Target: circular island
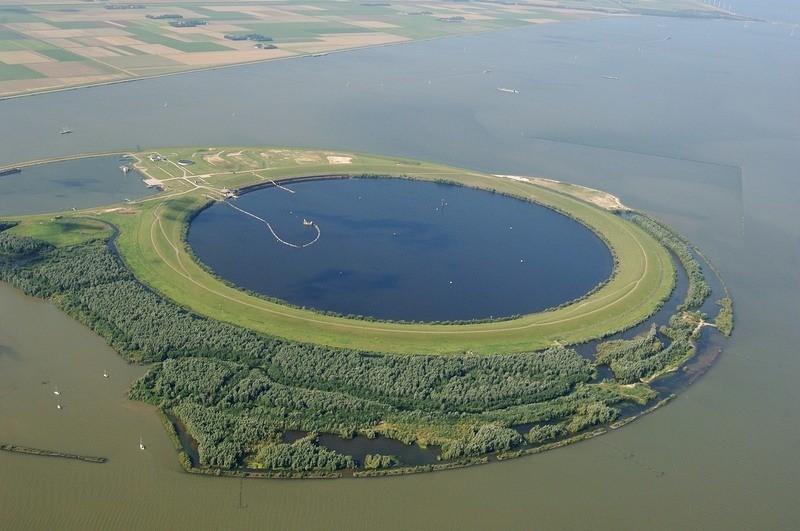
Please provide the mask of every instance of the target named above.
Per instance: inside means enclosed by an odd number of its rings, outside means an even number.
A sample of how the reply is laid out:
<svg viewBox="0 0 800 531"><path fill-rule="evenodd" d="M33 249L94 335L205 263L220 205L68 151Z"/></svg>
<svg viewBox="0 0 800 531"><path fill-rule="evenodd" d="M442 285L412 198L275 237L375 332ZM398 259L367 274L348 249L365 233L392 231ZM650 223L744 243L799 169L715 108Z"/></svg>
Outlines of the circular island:
<svg viewBox="0 0 800 531"><path fill-rule="evenodd" d="M707 329L730 335L734 315L726 287L702 254L680 235L653 218L625 207L615 197L595 190L541 178L491 175L419 161L356 153L262 147L158 149L130 154L135 168L159 194L117 206L3 221L0 226L1 277L31 294L55 298L61 308L103 335L127 360L154 363L146 375L134 383L129 396L155 405L186 469L192 472L265 476L383 475L449 468L532 453L586 439L625 424L663 404L700 374L713 358L704 348ZM362 295L382 298L387 310L424 307L420 298L435 299L442 314L349 311L308 303L237 283L199 249L194 231L206 223L205 246L219 241L232 271L268 262L261 253L271 254L266 276L302 269L301 261L312 263L311 276L295 280L295 286L320 291L308 278L345 277L366 282ZM403 283L383 294L381 282L369 282L368 271L335 263L335 254L364 263L363 256L352 257L367 241L361 226L382 242L371 258L379 276L389 266L376 263L381 255L418 278L426 275L434 281L401 305ZM522 300L528 306L448 313L448 306L461 306L456 291L448 301L450 283L465 261L485 262L470 274L475 292L505 280L510 288L498 298ZM424 246L463 247L495 237L508 245L473 249L477 253L425 262L419 255ZM573 252L547 270L532 262L546 254L547 241ZM525 287L558 277L555 299L532 294ZM571 265L589 266L606 263L569 290ZM437 232L452 220L452 227L479 237L454 243L453 232ZM326 226L331 229L330 255L314 255L326 245ZM259 204L260 193L289 202ZM518 276L484 274L526 267ZM218 211L232 224L203 220ZM568 223L574 232L556 232L556 223ZM393 207L411 217L389 215ZM409 189L409 204L399 200ZM371 207L356 207L368 197ZM323 183L340 189L313 188Z"/></svg>

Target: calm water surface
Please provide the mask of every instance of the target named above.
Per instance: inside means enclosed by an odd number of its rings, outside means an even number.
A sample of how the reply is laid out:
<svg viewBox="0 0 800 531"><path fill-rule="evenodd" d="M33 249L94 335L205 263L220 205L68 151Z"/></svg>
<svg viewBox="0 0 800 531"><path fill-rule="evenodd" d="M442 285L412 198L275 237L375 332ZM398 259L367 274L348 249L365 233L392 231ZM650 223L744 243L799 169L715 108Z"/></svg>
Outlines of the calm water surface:
<svg viewBox="0 0 800 531"><path fill-rule="evenodd" d="M601 188L671 224L697 244L720 268L734 293L737 331L712 369L668 407L599 439L525 459L445 473L373 480L309 481L244 481L197 477L181 473L169 442L149 406L125 400L125 389L145 368L126 366L103 342L45 302L29 300L7 286L0 289L0 439L59 450L108 456L108 464L99 465L7 454L0 455L0 511L10 528L157 528L308 527L480 529L507 528L800 529L800 395L796 329L800 306L800 216L798 212L800 152L800 40L787 25L635 17L530 29L326 56L203 73L0 102L0 165L71 153L127 149L138 144L278 144L366 151L445 162L493 173L541 175ZM58 130L66 122L75 130L66 143L42 133ZM58 413L51 386L57 381L65 404ZM496 91L497 85L517 88L515 96ZM147 453L137 450L140 435L149 444ZM171 104L180 93L184 108Z"/></svg>
<svg viewBox="0 0 800 531"><path fill-rule="evenodd" d="M272 234L266 224L221 202L203 211L190 223L189 242L197 256L222 277L242 287L307 308L394 320L461 320L508 316L540 311L580 297L609 277L614 263L608 247L594 233L576 221L535 204L464 187L397 179L312 180L291 185L292 193L273 187L245 194L231 204L266 221L281 241ZM310 219L315 226L303 225Z"/></svg>
<svg viewBox="0 0 800 531"><path fill-rule="evenodd" d="M79 209L116 203L128 199L140 198L156 193L155 189L148 189L142 180L142 176L136 171L122 172L120 166L131 163L117 155L113 155L62 161L23 167L20 173L0 177L0 215L10 215L34 212L58 212L75 208Z"/></svg>

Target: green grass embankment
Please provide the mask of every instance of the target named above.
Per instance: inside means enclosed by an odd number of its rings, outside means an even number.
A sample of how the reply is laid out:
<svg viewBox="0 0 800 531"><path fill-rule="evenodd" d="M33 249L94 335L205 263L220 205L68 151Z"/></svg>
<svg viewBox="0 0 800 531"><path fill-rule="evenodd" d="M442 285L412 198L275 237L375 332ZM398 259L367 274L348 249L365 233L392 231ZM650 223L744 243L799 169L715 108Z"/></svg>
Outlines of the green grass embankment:
<svg viewBox="0 0 800 531"><path fill-rule="evenodd" d="M94 209L76 214L107 220L119 228L117 247L128 268L146 285L195 313L291 340L372 351L403 354L476 352L481 353L528 351L546 348L555 344L576 344L629 328L652 315L673 290L675 267L667 250L640 228L613 213L567 195L524 182L436 164L363 154L280 148L191 148L163 148L137 154L137 170L162 180L163 194L111 208ZM223 283L194 261L183 239L191 214L209 201L209 196L220 197L219 191L300 176L314 176L334 173L392 175L432 181L448 181L530 200L569 215L599 234L609 245L616 259L614 276L598 290L572 304L511 320L461 325L406 324L355 320L324 315L266 300ZM75 235L59 237L64 228L35 229L31 223L13 230L41 231L48 241L63 243L79 240ZM151 161L147 155L156 153L169 160ZM191 159L194 165L178 166L178 159Z"/></svg>

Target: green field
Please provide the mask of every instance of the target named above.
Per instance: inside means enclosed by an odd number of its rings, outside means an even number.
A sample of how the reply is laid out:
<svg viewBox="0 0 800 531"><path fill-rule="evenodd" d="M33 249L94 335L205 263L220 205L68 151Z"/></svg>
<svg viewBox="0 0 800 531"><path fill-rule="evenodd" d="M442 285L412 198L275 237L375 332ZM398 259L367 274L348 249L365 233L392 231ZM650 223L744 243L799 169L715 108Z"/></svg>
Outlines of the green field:
<svg viewBox="0 0 800 531"><path fill-rule="evenodd" d="M450 354L467 352L490 353L538 350L554 345L576 344L630 327L651 316L669 295L674 287L675 266L666 249L644 231L616 214L563 193L529 183L440 165L360 154L269 148L170 148L138 153L137 169L163 182L164 193L147 199L110 208L73 214L106 220L121 229L116 244L126 264L140 281L182 306L209 317L287 339L377 352ZM322 175L331 173L384 174L431 180L445 180L521 197L557 209L581 221L604 238L617 258L612 278L598 290L573 304L511 320L463 325L403 324L365 321L328 316L272 302L240 291L214 277L193 260L183 239L190 215L213 199L222 197L219 191L289 177ZM59 243L61 226L52 224L53 236L48 238L46 217L28 219L17 231ZM329 164L327 157L347 157L350 164ZM189 157L196 164L184 167L172 161ZM167 161L152 162L147 156L157 153Z"/></svg>

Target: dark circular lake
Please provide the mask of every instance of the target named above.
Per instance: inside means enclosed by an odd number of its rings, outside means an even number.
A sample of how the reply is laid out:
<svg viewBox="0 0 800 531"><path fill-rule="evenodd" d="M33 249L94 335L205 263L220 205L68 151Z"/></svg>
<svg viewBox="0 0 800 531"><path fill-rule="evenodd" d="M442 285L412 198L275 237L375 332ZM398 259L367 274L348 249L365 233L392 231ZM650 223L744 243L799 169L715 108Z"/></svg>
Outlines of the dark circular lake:
<svg viewBox="0 0 800 531"><path fill-rule="evenodd" d="M582 296L611 275L614 259L603 241L583 225L550 209L528 202L465 187L400 179L308 180L288 185L286 189L271 187L245 194L229 203L218 203L199 213L191 223L187 240L197 256L220 276L241 287L308 308L393 320L436 321L479 319L530 313L553 307Z"/></svg>

